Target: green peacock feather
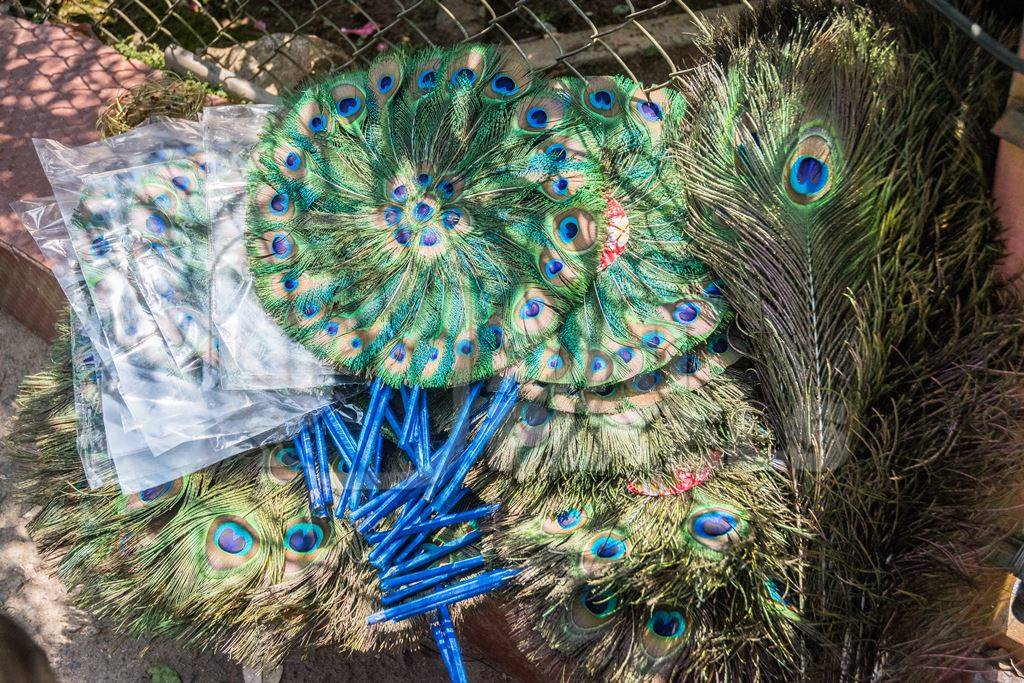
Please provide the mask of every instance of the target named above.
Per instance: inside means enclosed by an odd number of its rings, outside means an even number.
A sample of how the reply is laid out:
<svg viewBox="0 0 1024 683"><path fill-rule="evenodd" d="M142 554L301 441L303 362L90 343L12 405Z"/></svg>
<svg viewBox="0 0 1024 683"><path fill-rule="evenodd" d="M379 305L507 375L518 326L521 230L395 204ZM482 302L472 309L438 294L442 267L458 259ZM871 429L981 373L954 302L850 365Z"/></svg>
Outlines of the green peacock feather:
<svg viewBox="0 0 1024 683"><path fill-rule="evenodd" d="M721 303L706 297L706 270L691 256L677 174L666 161L667 144L677 137L684 101L668 91L649 92L624 78L537 80L513 55L488 47L384 54L365 72L343 73L315 84L295 97L271 124L254 152L248 227L251 266L262 302L290 335L339 367L369 372L390 382L434 387L463 384L509 369L521 377L582 387L618 381L656 369L712 333L726 315Z"/></svg>

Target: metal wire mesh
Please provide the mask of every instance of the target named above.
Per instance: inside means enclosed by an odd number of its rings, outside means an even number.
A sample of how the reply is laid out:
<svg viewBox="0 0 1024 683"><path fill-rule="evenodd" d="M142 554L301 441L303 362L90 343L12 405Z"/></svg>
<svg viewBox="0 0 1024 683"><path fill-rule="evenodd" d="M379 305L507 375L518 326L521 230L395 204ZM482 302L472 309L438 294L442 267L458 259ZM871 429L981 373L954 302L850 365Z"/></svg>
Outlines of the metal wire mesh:
<svg viewBox="0 0 1024 683"><path fill-rule="evenodd" d="M750 7L747 1L739 3L716 0L439 0L129 0L31 0L21 5L25 13L35 19L87 24L101 41L143 52L176 44L278 95L297 86L309 76L370 61L377 52L396 45L419 46L475 41L510 44L528 59L534 70L549 72L620 73L653 86L666 85L680 75L693 54L692 39L710 26Z"/></svg>

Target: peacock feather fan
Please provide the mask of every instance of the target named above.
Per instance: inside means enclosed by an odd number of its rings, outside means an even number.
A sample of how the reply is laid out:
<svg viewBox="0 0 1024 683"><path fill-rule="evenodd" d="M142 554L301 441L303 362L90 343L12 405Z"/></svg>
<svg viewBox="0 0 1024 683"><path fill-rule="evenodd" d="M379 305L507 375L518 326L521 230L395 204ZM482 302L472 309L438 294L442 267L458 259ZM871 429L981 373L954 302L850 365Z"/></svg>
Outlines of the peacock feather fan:
<svg viewBox="0 0 1024 683"><path fill-rule="evenodd" d="M301 92L270 125L254 151L249 190L248 242L253 274L262 303L291 336L337 366L370 373L390 383L432 387L464 384L511 367L523 378L585 386L618 381L662 365L714 331L723 311L705 300L706 271L690 256L678 181L664 154L684 112L684 101L667 91L647 92L624 78L538 80L516 56L490 47L469 47L382 55L367 71L335 75Z"/></svg>
<svg viewBox="0 0 1024 683"><path fill-rule="evenodd" d="M661 488L605 483L587 492L555 493L536 509L557 511L503 515L491 552L525 569L517 579L516 599L507 606L513 628L529 657L556 676L585 673L601 680L712 680L760 665L762 676L791 664L797 613L787 598L794 527L783 481L761 461L759 467L722 468L696 485ZM736 660L737 652L747 652L747 660Z"/></svg>

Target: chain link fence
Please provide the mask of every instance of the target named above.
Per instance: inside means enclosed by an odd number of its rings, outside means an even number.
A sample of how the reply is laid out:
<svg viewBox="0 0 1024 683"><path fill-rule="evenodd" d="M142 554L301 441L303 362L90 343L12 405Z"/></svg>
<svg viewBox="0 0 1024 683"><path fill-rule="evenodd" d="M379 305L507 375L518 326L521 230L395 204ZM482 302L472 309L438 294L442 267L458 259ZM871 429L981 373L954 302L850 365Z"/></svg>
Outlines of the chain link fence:
<svg viewBox="0 0 1024 683"><path fill-rule="evenodd" d="M371 0L24 0L14 3L14 11L37 21L48 20L77 25L130 56L151 56L156 63L166 48L181 51L228 71L274 96L286 93L311 76L368 62L379 52L397 45L413 47L474 41L507 44L518 50L538 72L621 73L648 84L667 85L683 71L693 56L692 39L715 24L750 8L750 1L680 0Z"/></svg>

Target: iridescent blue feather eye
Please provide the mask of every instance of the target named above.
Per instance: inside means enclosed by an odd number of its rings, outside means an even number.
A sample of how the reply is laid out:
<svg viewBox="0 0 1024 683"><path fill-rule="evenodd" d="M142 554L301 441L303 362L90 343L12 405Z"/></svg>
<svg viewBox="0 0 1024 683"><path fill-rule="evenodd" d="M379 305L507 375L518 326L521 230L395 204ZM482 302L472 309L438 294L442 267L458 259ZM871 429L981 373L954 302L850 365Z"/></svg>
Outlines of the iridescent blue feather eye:
<svg viewBox="0 0 1024 683"><path fill-rule="evenodd" d="M449 180L442 180L438 185L438 190L443 198L450 199L454 195L455 189L454 184Z"/></svg>
<svg viewBox="0 0 1024 683"><path fill-rule="evenodd" d="M338 322L334 321L329 321L324 328L325 333L329 336L336 336L340 330L340 326Z"/></svg>
<svg viewBox="0 0 1024 683"><path fill-rule="evenodd" d="M590 103L595 109L604 110L609 110L613 107L615 98L614 94L608 90L602 89L589 93L589 99Z"/></svg>
<svg viewBox="0 0 1024 683"><path fill-rule="evenodd" d="M472 85L477 80L477 73L468 67L463 67L452 73L451 80L452 85Z"/></svg>
<svg viewBox="0 0 1024 683"><path fill-rule="evenodd" d="M516 94L520 88L509 74L500 73L493 77L491 84L492 89L497 93L501 95L510 96Z"/></svg>
<svg viewBox="0 0 1024 683"><path fill-rule="evenodd" d="M290 276L286 276L282 281L282 285L285 291L291 292L298 288L300 282L294 277Z"/></svg>
<svg viewBox="0 0 1024 683"><path fill-rule="evenodd" d="M316 316L321 310L319 305L310 301L301 308L301 314L306 318L312 318Z"/></svg>
<svg viewBox="0 0 1024 683"><path fill-rule="evenodd" d="M402 212L400 208L395 206L389 206L385 208L383 213L384 219L387 225L392 226L397 225L400 221L402 216Z"/></svg>
<svg viewBox="0 0 1024 683"><path fill-rule="evenodd" d="M535 318L544 310L545 305L539 298L530 298L523 306L520 313L521 317L526 318Z"/></svg>
<svg viewBox="0 0 1024 683"><path fill-rule="evenodd" d="M360 109L362 104L360 98L356 97L345 97L338 101L336 106L338 114L344 117L349 117L357 113Z"/></svg>
<svg viewBox="0 0 1024 683"><path fill-rule="evenodd" d="M654 390L661 384L662 379L660 371L653 371L655 372L644 373L636 376L631 383L633 388L640 392L648 392Z"/></svg>
<svg viewBox="0 0 1024 683"><path fill-rule="evenodd" d="M546 110L541 107L531 107L527 113L527 121L535 128L543 128L547 125L549 116Z"/></svg>
<svg viewBox="0 0 1024 683"><path fill-rule="evenodd" d="M177 189L183 191L187 191L191 186L191 181L188 177L184 176L176 176L172 178L172 185Z"/></svg>
<svg viewBox="0 0 1024 683"><path fill-rule="evenodd" d="M326 117L318 114L311 117L308 123L308 126L311 131L315 133L321 132L325 130L327 126L327 122Z"/></svg>
<svg viewBox="0 0 1024 683"><path fill-rule="evenodd" d="M286 213L289 207L289 197L285 194L281 193L277 193L270 199L269 207L272 214L279 215Z"/></svg>
<svg viewBox="0 0 1024 683"><path fill-rule="evenodd" d="M409 191L406 185L402 184L395 187L392 191L392 200L401 202L404 201L408 198Z"/></svg>
<svg viewBox="0 0 1024 683"><path fill-rule="evenodd" d="M681 637L685 632L686 628L686 624L685 620L679 612L672 610L659 609L654 611L647 623L647 629L652 633L660 638L673 639Z"/></svg>
<svg viewBox="0 0 1024 683"><path fill-rule="evenodd" d="M273 236L271 243L271 248L275 256L279 258L286 258L292 253L292 240L285 234L281 233Z"/></svg>
<svg viewBox="0 0 1024 683"><path fill-rule="evenodd" d="M581 603L589 612L598 617L605 617L609 615L617 609L619 602L618 597L606 591L594 588L592 588L581 595Z"/></svg>
<svg viewBox="0 0 1024 683"><path fill-rule="evenodd" d="M429 69L420 73L417 80L418 88L425 89L430 89L436 86L436 71Z"/></svg>
<svg viewBox="0 0 1024 683"><path fill-rule="evenodd" d="M389 93L394 84L394 78L390 75L384 75L379 78L377 83L378 91L383 94Z"/></svg>
<svg viewBox="0 0 1024 683"><path fill-rule="evenodd" d="M554 279L564 269L564 263L558 259L549 259L544 266L544 272L548 279Z"/></svg>
<svg viewBox="0 0 1024 683"><path fill-rule="evenodd" d="M156 213L152 213L146 219L145 223L147 231L155 235L161 235L165 233L167 226L167 222L163 215Z"/></svg>
<svg viewBox="0 0 1024 683"><path fill-rule="evenodd" d="M216 529L213 536L214 543L220 550L231 555L243 555L251 549L254 541L252 534L243 526L233 521L227 521L221 523Z"/></svg>
<svg viewBox="0 0 1024 683"><path fill-rule="evenodd" d="M613 561L620 559L625 556L627 549L626 541L610 536L602 537L594 541L591 547L591 552L594 556L603 560Z"/></svg>
<svg viewBox="0 0 1024 683"><path fill-rule="evenodd" d="M574 217L571 216L563 218L559 223L558 228L558 236L563 242L570 243L574 240L579 233L579 221Z"/></svg>
<svg viewBox="0 0 1024 683"><path fill-rule="evenodd" d="M560 163L566 161L568 154L564 145L560 143L554 143L546 148L545 153L553 160Z"/></svg>
<svg viewBox="0 0 1024 683"><path fill-rule="evenodd" d="M434 229L428 229L423 232L420 241L420 245L428 247L434 246L441 240L439 235Z"/></svg>
<svg viewBox="0 0 1024 683"><path fill-rule="evenodd" d="M431 181L431 176L427 173L420 173L417 177L417 184L421 187L425 187L429 185Z"/></svg>
<svg viewBox="0 0 1024 683"><path fill-rule="evenodd" d="M467 356L473 353L474 349L474 344L468 340L464 340L459 343L458 347L458 351L461 355L465 355Z"/></svg>
<svg viewBox="0 0 1024 683"><path fill-rule="evenodd" d="M536 403L529 403L520 408L520 420L525 424L532 427L540 426L546 423L550 419L551 415L550 411L543 405Z"/></svg>
<svg viewBox="0 0 1024 683"><path fill-rule="evenodd" d="M394 238L397 243L403 246L407 246L412 237L411 231L406 228L397 228L394 233Z"/></svg>
<svg viewBox="0 0 1024 683"><path fill-rule="evenodd" d="M576 508L571 508L560 513L556 517L556 521L560 528L564 530L572 530L576 528L581 524L583 517L582 511Z"/></svg>
<svg viewBox="0 0 1024 683"><path fill-rule="evenodd" d="M324 536L323 531L318 525L307 522L303 522L292 525L285 531L284 542L287 549L293 552L303 554L314 552L319 548L323 541Z"/></svg>
<svg viewBox="0 0 1024 683"><path fill-rule="evenodd" d="M797 194L808 196L814 195L822 191L827 183L829 175L829 166L821 160L811 156L799 156L792 165L790 173L790 185Z"/></svg>
<svg viewBox="0 0 1024 683"><path fill-rule="evenodd" d="M697 373L701 366L701 362L699 358L692 354L685 354L676 360L676 367L679 372L683 374L690 375Z"/></svg>
<svg viewBox="0 0 1024 683"><path fill-rule="evenodd" d="M452 229L458 226L461 220L462 214L458 209L448 209L442 215L442 223L447 229Z"/></svg>
<svg viewBox="0 0 1024 683"><path fill-rule="evenodd" d="M701 306L694 302L682 302L673 310L673 319L677 322L683 324L689 324L697 320L701 312Z"/></svg>
<svg viewBox="0 0 1024 683"><path fill-rule="evenodd" d="M301 157L297 153L293 152L289 152L285 159L285 166L290 170L294 171L299 169L301 165L302 161Z"/></svg>
<svg viewBox="0 0 1024 683"><path fill-rule="evenodd" d="M642 101L637 103L637 109L640 115L646 120L654 122L662 120L664 115L660 106L656 103L652 101Z"/></svg>

